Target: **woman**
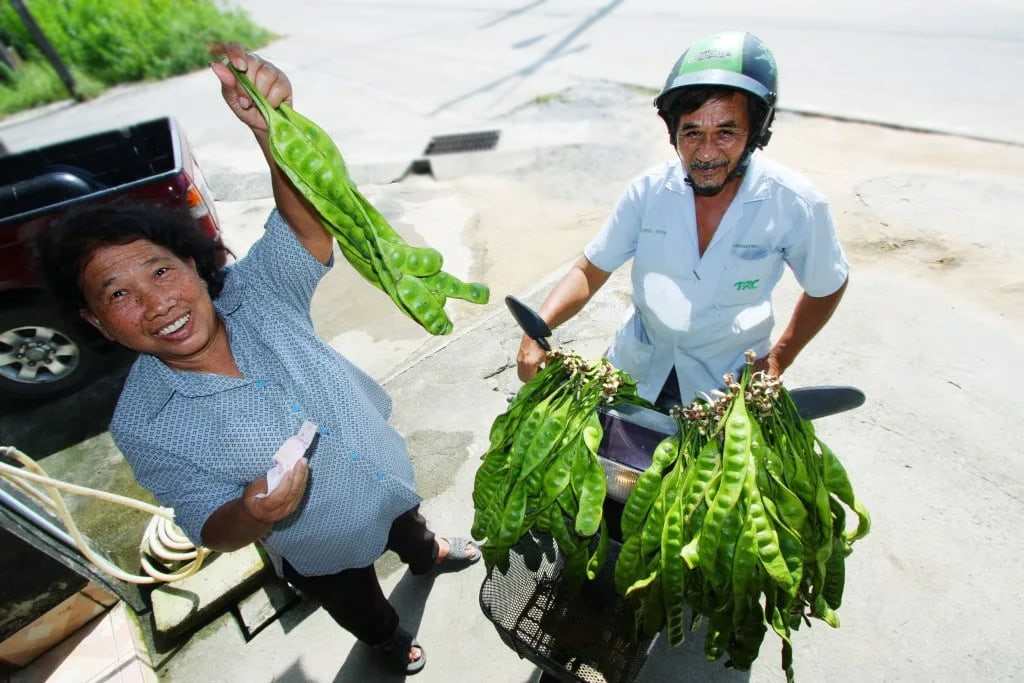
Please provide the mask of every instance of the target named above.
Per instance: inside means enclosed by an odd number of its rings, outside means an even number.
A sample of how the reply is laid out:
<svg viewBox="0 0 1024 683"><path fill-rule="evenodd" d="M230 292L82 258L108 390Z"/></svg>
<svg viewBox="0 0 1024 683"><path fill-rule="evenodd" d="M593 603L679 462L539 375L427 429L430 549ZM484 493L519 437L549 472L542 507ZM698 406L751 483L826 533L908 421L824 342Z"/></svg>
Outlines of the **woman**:
<svg viewBox="0 0 1024 683"><path fill-rule="evenodd" d="M317 216L276 165L269 150L267 124L224 64L212 64L228 107L253 133L270 167L276 207L267 222L265 234L237 264L219 270L220 247L204 236L189 216L154 207L104 206L75 213L41 235L39 249L43 268L54 288L107 338L141 354L129 373L111 424L111 433L140 481L164 504L175 509L177 522L193 541L225 553L259 540L280 565L282 574L305 594L324 606L339 624L382 652L402 673L416 674L426 662L423 650L399 625L398 615L382 593L372 563L387 549L395 550L415 574L458 569L479 560L479 548L463 538L436 538L419 512L413 472L402 437L387 424L391 401L381 387L315 335L310 315L310 301L317 284L332 265L332 241ZM292 99L288 78L271 64L230 45L225 53L274 107ZM278 448L307 421L319 426L315 441L304 457L268 493L266 473Z"/></svg>

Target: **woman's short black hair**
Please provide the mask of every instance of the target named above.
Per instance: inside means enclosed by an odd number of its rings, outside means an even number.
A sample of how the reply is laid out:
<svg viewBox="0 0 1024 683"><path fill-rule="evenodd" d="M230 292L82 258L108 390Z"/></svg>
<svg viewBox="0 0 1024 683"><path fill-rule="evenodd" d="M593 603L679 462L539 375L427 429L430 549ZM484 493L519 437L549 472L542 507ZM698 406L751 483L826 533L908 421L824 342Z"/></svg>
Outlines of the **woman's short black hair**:
<svg viewBox="0 0 1024 683"><path fill-rule="evenodd" d="M206 233L187 209L172 208L156 204L115 202L101 205L93 205L73 210L41 232L35 239L37 262L45 281L57 300L72 311L87 307L80 280L83 269L96 249L110 245L122 245L143 239L168 249L182 260L194 259L199 274L208 284L211 298L216 298L222 290L225 276L223 266L228 252L221 242Z"/></svg>
<svg viewBox="0 0 1024 683"><path fill-rule="evenodd" d="M670 138L670 143L675 147L680 118L684 115L692 113L711 100L731 97L733 93L739 92L745 95L750 128L748 136L756 136L760 131L768 112L768 106L761 98L753 96L741 90L722 86L696 86L682 88L669 105L666 110L659 112L668 127Z"/></svg>

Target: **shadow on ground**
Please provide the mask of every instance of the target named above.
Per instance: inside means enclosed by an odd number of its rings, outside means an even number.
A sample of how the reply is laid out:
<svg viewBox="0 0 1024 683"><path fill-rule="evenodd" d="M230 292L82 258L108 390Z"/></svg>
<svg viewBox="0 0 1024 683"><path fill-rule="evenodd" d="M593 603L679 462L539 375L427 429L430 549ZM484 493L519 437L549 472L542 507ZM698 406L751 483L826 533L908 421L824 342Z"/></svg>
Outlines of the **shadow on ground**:
<svg viewBox="0 0 1024 683"><path fill-rule="evenodd" d="M750 672L724 667L724 658L714 662L708 661L704 655L704 642L707 631L706 623L695 632L688 633L684 643L675 648L670 648L663 632L656 640L651 650L649 657L638 678L638 683L653 683L663 681L714 683L744 683L750 680ZM779 657L779 649L771 647L773 638L770 631L761 650L761 657Z"/></svg>
<svg viewBox="0 0 1024 683"><path fill-rule="evenodd" d="M34 400L0 397L0 445L14 446L36 460L65 449L106 431L134 356L126 352L112 351L104 356L105 369L102 375L69 395L49 400Z"/></svg>
<svg viewBox="0 0 1024 683"><path fill-rule="evenodd" d="M418 633L426 603L434 584L434 576L416 576L407 571L387 598L399 614L402 628L414 634ZM388 669L371 647L357 641L334 679L335 683L362 683L366 681L404 681L406 676ZM315 610L316 606L305 600L297 608L290 610L280 618L287 631ZM277 680L283 683L298 683L309 680L297 664L283 673ZM428 657L426 667L430 667L429 647L425 644L424 651Z"/></svg>

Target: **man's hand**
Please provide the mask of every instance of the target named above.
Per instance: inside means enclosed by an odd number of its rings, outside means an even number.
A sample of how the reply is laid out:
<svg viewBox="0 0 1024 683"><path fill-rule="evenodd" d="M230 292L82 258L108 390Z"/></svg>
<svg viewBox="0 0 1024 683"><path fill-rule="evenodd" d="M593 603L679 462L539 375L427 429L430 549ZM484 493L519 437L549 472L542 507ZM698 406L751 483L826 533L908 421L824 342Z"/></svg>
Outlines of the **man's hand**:
<svg viewBox="0 0 1024 683"><path fill-rule="evenodd" d="M540 367L546 360L546 352L535 340L524 334L517 355L517 370L519 378L524 383L529 381L537 374Z"/></svg>
<svg viewBox="0 0 1024 683"><path fill-rule="evenodd" d="M288 77L273 65L250 53L246 53L239 45L233 43L217 45L213 54L227 56L230 61L239 71L243 71L254 85L257 91L263 95L273 108L284 102L292 103L292 88ZM267 132L267 124L256 106L245 93L230 69L221 62L217 61L210 64L212 69L220 81L224 100L239 119L258 134Z"/></svg>
<svg viewBox="0 0 1024 683"><path fill-rule="evenodd" d="M788 365L784 365L777 353L773 350L767 355L755 361L753 369L754 372L764 372L769 375L777 378L780 377Z"/></svg>
<svg viewBox="0 0 1024 683"><path fill-rule="evenodd" d="M848 285L848 280L833 293L822 297L812 297L804 292L799 299L786 329L767 355L755 362L754 371L763 371L772 376L779 377L791 366L800 352L823 327L836 309Z"/></svg>
<svg viewBox="0 0 1024 683"><path fill-rule="evenodd" d="M262 496L267 490L266 478L262 477L249 484L243 493L242 504L246 513L262 524L271 525L291 515L300 504L305 493L308 477L308 461L302 457L284 476L276 489L268 495Z"/></svg>

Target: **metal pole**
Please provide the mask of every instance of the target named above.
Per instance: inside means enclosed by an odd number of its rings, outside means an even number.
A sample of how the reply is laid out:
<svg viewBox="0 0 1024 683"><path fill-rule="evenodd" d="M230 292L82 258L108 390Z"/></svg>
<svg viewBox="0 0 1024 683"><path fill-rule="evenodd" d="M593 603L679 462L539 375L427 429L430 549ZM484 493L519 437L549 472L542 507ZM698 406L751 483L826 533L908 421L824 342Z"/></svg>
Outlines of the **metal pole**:
<svg viewBox="0 0 1024 683"><path fill-rule="evenodd" d="M78 91L73 76L36 22L22 0L10 0L12 6L21 19L37 46L48 60L73 98L78 101L83 101L83 97Z"/></svg>
<svg viewBox="0 0 1024 683"><path fill-rule="evenodd" d="M102 573L83 556L69 535L61 528L33 509L33 504L23 503L0 486L0 527L47 556L81 576L107 588L131 606L136 613L145 612L148 607L138 586L124 582Z"/></svg>
<svg viewBox="0 0 1024 683"><path fill-rule="evenodd" d="M77 547L74 540L63 530L59 528L52 522L43 517L8 493L0 487L0 504L7 507L31 522L39 528L77 552Z"/></svg>

